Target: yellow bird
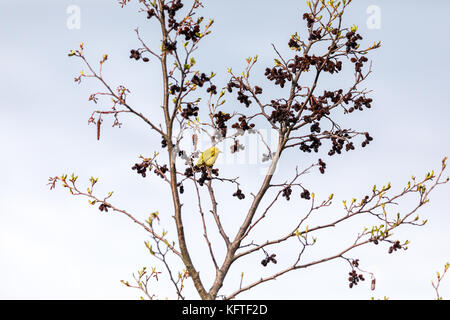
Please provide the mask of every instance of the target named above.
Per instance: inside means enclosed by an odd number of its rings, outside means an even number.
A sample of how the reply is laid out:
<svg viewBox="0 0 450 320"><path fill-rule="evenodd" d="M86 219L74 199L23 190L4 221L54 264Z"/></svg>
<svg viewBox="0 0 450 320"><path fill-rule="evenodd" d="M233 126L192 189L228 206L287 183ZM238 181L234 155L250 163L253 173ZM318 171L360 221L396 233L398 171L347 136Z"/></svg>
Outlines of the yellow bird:
<svg viewBox="0 0 450 320"><path fill-rule="evenodd" d="M201 167L199 166L205 165L209 167L212 167L216 161L216 160L218 156L221 151L216 147L212 147L202 152L196 164L196 166Z"/></svg>

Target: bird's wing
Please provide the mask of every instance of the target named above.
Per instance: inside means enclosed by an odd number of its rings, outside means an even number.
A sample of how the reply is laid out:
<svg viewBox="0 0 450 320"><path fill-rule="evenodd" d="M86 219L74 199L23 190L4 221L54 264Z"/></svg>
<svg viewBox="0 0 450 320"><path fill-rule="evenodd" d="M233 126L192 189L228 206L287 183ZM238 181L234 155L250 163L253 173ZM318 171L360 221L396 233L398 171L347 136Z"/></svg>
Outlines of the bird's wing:
<svg viewBox="0 0 450 320"><path fill-rule="evenodd" d="M210 148L206 150L202 153L203 159L205 162L211 158L212 156L213 158L215 151L213 146L212 148Z"/></svg>
<svg viewBox="0 0 450 320"><path fill-rule="evenodd" d="M207 166L212 167L216 161L217 157L218 157L218 153L216 152L214 156L208 159L205 163Z"/></svg>
<svg viewBox="0 0 450 320"><path fill-rule="evenodd" d="M196 165L199 166L203 165L204 163L203 153L202 153L199 158Z"/></svg>

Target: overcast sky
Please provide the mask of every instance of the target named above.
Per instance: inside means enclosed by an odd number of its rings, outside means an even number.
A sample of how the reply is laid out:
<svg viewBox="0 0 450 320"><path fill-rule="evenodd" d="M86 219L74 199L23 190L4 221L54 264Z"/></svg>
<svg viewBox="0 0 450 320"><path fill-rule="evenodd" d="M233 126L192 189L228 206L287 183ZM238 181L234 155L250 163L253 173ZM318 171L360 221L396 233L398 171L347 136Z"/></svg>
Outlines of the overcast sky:
<svg viewBox="0 0 450 320"><path fill-rule="evenodd" d="M96 64L106 52L110 55L103 74L115 85L124 84L131 89L130 103L157 121L161 94L158 65L154 61L144 64L129 59L129 51L139 46L133 29L139 27L144 37L158 48L158 27L137 12L136 1L122 10L115 0L0 1L1 74L0 125L0 299L137 299L141 293L121 285L120 280L131 280L131 274L141 267L158 265L143 245L149 236L128 218L114 213L102 213L89 205L86 199L72 197L62 188L48 191L47 177L75 172L86 186L90 176L99 177L99 195L114 190L113 202L144 220L151 212L159 211L170 235L175 236L167 184L153 174L145 180L130 169L140 154L150 156L160 148L160 137L154 134L138 119L122 117L122 129L110 128L111 119L105 120L101 140L97 142L95 128L86 121L96 107L88 100L89 94L102 89L96 81L83 81L79 86L72 79L85 69L80 60L68 58L67 53L83 41L88 59ZM373 73L364 86L372 90L373 108L344 121L352 129L370 132L375 139L368 147L335 157L320 154L327 163L327 173L321 176L315 169L303 181L318 197L325 198L333 192L337 201L315 221L327 221L327 217L343 215L341 200L364 196L373 186L391 182L394 190L401 190L413 174L421 177L430 169L439 170L443 156L450 156L450 106L447 98L450 48L448 40L450 2L357 0L344 16L347 25L357 24L366 44L381 41L382 47L371 54ZM292 273L242 294L239 298L256 299L363 299L388 297L392 299L433 299L435 295L430 282L450 258L450 185L444 185L432 194L431 203L420 210L420 216L430 222L423 228L406 227L394 236L411 242L409 249L389 255L387 245L360 249L347 256L360 259L361 268L375 273L378 288L371 292L369 280L349 290L347 280L349 268L345 261L335 261ZM285 0L205 1L205 8L198 14L214 18L213 34L205 40L195 57L201 70L217 72L218 87L226 84L226 69L242 70L247 56L259 55L260 61L255 69L254 82L270 88L263 75L265 67L273 64L272 42L282 53L293 54L285 47L291 33L305 31L301 15L307 9L304 1ZM251 162L253 154L247 148L239 160L231 158L228 147L217 165L224 175L240 176L247 199L241 202L231 196L233 189L219 187L221 217L227 230L235 230L262 175L260 161ZM227 294L239 287L239 273L244 272L244 284L274 272L295 259L298 247L272 248L280 263L266 268L259 263L264 257L262 252L233 268L221 294ZM184 197L184 220L194 260L209 287L211 279L211 265L204 245L194 199ZM318 245L305 254L305 261L311 261L327 254L337 253L354 239L364 222L349 224L335 230L318 234ZM294 213L306 209L307 203L297 197L293 202L281 201L274 209L272 219L260 229L259 240L264 241L265 232L290 229L286 224ZM286 155L279 168L279 182L293 174L295 166L305 168L319 157L295 151ZM159 298L175 298L165 274L152 288ZM349 84L353 72L344 69L338 77L325 79L324 87ZM450 299L450 278L442 283L441 296ZM228 110L241 107L229 96ZM79 29L71 19L80 9ZM191 285L185 289L196 299ZM265 98L269 101L271 90L267 89Z"/></svg>

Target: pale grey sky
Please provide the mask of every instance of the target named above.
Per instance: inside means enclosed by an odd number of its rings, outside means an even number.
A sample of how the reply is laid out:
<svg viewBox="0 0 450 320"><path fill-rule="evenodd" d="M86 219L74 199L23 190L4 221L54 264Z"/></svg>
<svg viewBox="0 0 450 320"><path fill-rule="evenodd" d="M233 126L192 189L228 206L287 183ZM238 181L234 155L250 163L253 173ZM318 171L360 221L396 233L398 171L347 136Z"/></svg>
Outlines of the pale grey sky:
<svg viewBox="0 0 450 320"><path fill-rule="evenodd" d="M99 177L99 192L115 191L114 203L145 219L150 212L158 210L167 223L172 223L168 188L155 176L143 179L130 169L140 154L149 155L160 147L160 137L151 133L143 123L130 117L122 117L123 127L118 130L105 125L100 142L95 139L95 128L86 124L94 106L88 100L89 94L101 88L97 82L84 80L79 86L72 80L84 68L79 60L67 58L67 53L83 40L87 57L95 63L105 52L110 55L103 74L116 85L124 84L132 90L130 101L155 118L159 110L160 86L158 65L154 62L144 64L129 60L129 50L139 46L133 30L138 27L149 42L158 40L158 28L136 12L136 1L122 10L116 1L96 0L48 1L0 0L1 75L0 178L0 298L24 299L133 299L139 297L139 292L124 287L119 280L131 280L131 273L143 266L157 265L145 248L146 234L124 216L101 212L89 206L86 199L74 199L62 187L50 192L46 185L48 177L75 172L83 184L92 175ZM334 191L336 200L333 207L321 213L318 221L342 212L341 200L364 196L374 184L381 185L391 182L394 190L401 190L413 173L420 177L431 169L438 170L443 157L450 154L450 105L447 99L450 45L447 40L450 23L447 17L450 6L449 1L417 1L359 0L353 3L345 19L348 25L357 24L366 44L380 40L383 46L369 57L373 60L373 74L364 86L372 90L373 107L348 121L350 128L370 131L375 140L367 147L336 157L323 156L327 163L327 173L323 176L315 172L305 178L305 184L320 197L325 198ZM373 271L377 278L377 289L371 292L369 280L350 290L347 284L348 265L343 261L336 261L296 272L242 294L239 298L316 299L364 299L389 297L393 299L433 299L435 294L429 282L450 258L450 208L449 204L450 184L437 189L419 215L430 222L423 228L405 227L398 237L412 241L408 251L388 255L386 246L359 250L348 256L360 258L362 269ZM301 15L306 9L305 1L277 1L249 0L205 1L204 17L214 17L213 34L205 40L195 57L201 70L217 72L217 85L225 85L227 66L240 71L246 57L258 54L260 59L253 78L270 88L263 76L264 67L273 63L272 43L288 54L285 43L292 32L305 30ZM230 293L239 286L239 273L244 270L247 281L271 274L293 258L292 248L273 249L280 261L276 267L265 268L260 265L263 253L232 269L222 293ZM347 225L330 233L319 234L318 244L304 259L311 260L324 254L336 252L351 241L359 230L355 225ZM221 172L240 176L249 193L261 177L255 164L230 165L223 158ZM280 229L291 212L305 208L305 201L281 201L275 209L274 219L261 229L263 233ZM203 246L196 205L184 198L186 204L184 216L191 246ZM230 189L225 191L222 218L226 229L235 230L241 209L249 203L230 199ZM304 167L317 160L317 156L297 152L287 156L280 167L281 181L292 173L295 166ZM69 29L67 9L71 4L81 8L81 29ZM208 253L202 249L192 252L206 280L210 280ZM381 9L380 29L369 29L367 8L374 5ZM154 288L159 297L174 297L170 283L163 278ZM450 299L450 278L442 283L441 294ZM351 70L344 70L338 84L351 80ZM229 109L235 108L234 98L229 97ZM324 85L333 87L337 84L331 78Z"/></svg>

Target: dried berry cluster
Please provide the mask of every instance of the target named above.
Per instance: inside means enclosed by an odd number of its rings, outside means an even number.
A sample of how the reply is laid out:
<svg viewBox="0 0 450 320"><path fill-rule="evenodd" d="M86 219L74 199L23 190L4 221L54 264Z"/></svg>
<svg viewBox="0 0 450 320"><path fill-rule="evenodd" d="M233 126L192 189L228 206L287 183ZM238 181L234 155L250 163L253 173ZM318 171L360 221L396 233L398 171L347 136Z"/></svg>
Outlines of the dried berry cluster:
<svg viewBox="0 0 450 320"><path fill-rule="evenodd" d="M241 192L243 191L242 190L238 188L236 192L234 194L233 192L233 197L237 197L239 200L243 200L245 198L245 194Z"/></svg>
<svg viewBox="0 0 450 320"><path fill-rule="evenodd" d="M187 89L186 87L180 88L181 87L175 84L173 85L171 85L169 89L170 94L174 95L182 91L184 92L188 90Z"/></svg>
<svg viewBox="0 0 450 320"><path fill-rule="evenodd" d="M291 193L292 195L292 190L291 186L289 186L285 187L282 191L282 196L286 198L287 201L291 200L290 199Z"/></svg>
<svg viewBox="0 0 450 320"><path fill-rule="evenodd" d="M144 160L140 163L136 163L132 166L131 170L136 170L138 174L143 175L141 176L145 178L147 174L147 169L150 173L154 165L152 165L150 160L146 159L148 160ZM155 166L154 173L164 179L164 175L168 170L167 164L162 166L156 167Z"/></svg>
<svg viewBox="0 0 450 320"><path fill-rule="evenodd" d="M315 20L312 15L308 13L304 13L303 16L303 20L306 20L307 24L307 27L310 28L312 27L315 21Z"/></svg>
<svg viewBox="0 0 450 320"><path fill-rule="evenodd" d="M312 133L317 132L315 133L319 133L321 132L321 128L320 127L319 122L315 122L315 124L314 122L312 126L311 124L310 130Z"/></svg>
<svg viewBox="0 0 450 320"><path fill-rule="evenodd" d="M299 49L300 48L300 44L293 38L290 38L290 39L288 43L289 48L295 49Z"/></svg>
<svg viewBox="0 0 450 320"><path fill-rule="evenodd" d="M311 113L309 117L304 116L305 122L310 123L315 119L319 121L321 120L323 116L331 114L330 113L329 107L327 101L327 99L331 97L328 95L327 97L323 96L318 97L317 100L313 95L309 101L310 108L309 106L308 110L312 112Z"/></svg>
<svg viewBox="0 0 450 320"><path fill-rule="evenodd" d="M103 212L103 211L108 212L108 208L112 208L111 207L109 204L104 203L100 204L100 205L98 209Z"/></svg>
<svg viewBox="0 0 450 320"><path fill-rule="evenodd" d="M240 103L245 104L246 107L248 108L252 102L253 101L249 100L249 96L245 94L241 89L238 93L237 99Z"/></svg>
<svg viewBox="0 0 450 320"><path fill-rule="evenodd" d="M376 245L380 244L379 243L379 241L381 237L377 235L372 236L369 240L369 241L374 243Z"/></svg>
<svg viewBox="0 0 450 320"><path fill-rule="evenodd" d="M357 72L361 72L362 66L363 68L364 63L368 61L368 58L364 56L362 56L358 59L354 57L353 58L352 57L350 61L355 64L355 71Z"/></svg>
<svg viewBox="0 0 450 320"><path fill-rule="evenodd" d="M301 72L307 71L309 70L311 63L311 56L307 55L301 57L297 55L288 63L288 67L292 73L296 73L299 71L303 71Z"/></svg>
<svg viewBox="0 0 450 320"><path fill-rule="evenodd" d="M198 184L201 186L203 186L205 182L211 180L211 177L209 173L208 174L208 169L204 166L199 167L195 166L194 165L193 170L196 172L202 173L199 179L197 179ZM211 169L211 174L218 176L219 174L219 169L217 168L213 168L215 169ZM187 168L186 171L188 170Z"/></svg>
<svg viewBox="0 0 450 320"><path fill-rule="evenodd" d="M240 89L242 88L242 84L236 81L232 81L234 80L232 78L227 84L227 86L226 87L229 93L232 93L233 89L233 87L236 88Z"/></svg>
<svg viewBox="0 0 450 320"><path fill-rule="evenodd" d="M353 31L349 31L346 35L347 41L345 45L346 45L346 52L349 53L353 48L353 50L357 48L358 44L357 42L358 40L362 40L364 38L359 34L358 34Z"/></svg>
<svg viewBox="0 0 450 320"><path fill-rule="evenodd" d="M154 9L153 8L148 10L147 11L147 19L151 19L152 17L156 15L156 13Z"/></svg>
<svg viewBox="0 0 450 320"><path fill-rule="evenodd" d="M331 139L332 143L332 148L327 154L331 156L336 154L341 154L341 152L344 146L345 142L352 138L350 136L348 133L348 130L344 129L344 130L337 131ZM350 146L349 148L346 148L346 151L352 150ZM350 143L352 142L348 142L346 143Z"/></svg>
<svg viewBox="0 0 450 320"><path fill-rule="evenodd" d="M311 198L309 190L305 189L304 190L301 194L300 197L306 200L310 200Z"/></svg>
<svg viewBox="0 0 450 320"><path fill-rule="evenodd" d="M167 165L164 165L160 167L156 167L154 170L155 174L161 177L162 178L166 177L165 176L165 174L168 170Z"/></svg>
<svg viewBox="0 0 450 320"><path fill-rule="evenodd" d="M369 98L362 97L362 96L355 100L354 101L354 106L348 109L350 110L348 110L351 114L354 110L358 110L363 111L362 105L363 107L363 105L367 108L371 108L371 102L374 101L370 98Z"/></svg>
<svg viewBox="0 0 450 320"><path fill-rule="evenodd" d="M209 94L210 93L214 95L217 94L217 89L215 85L211 84L211 86L206 90Z"/></svg>
<svg viewBox="0 0 450 320"><path fill-rule="evenodd" d="M402 244L401 246L400 241L396 240L398 241L395 241L393 245L389 247L389 251L388 249L389 254L393 253L394 251L398 251L396 250L402 249L406 250L408 248L406 247L402 247Z"/></svg>
<svg viewBox="0 0 450 320"><path fill-rule="evenodd" d="M166 148L167 146L168 145L166 140L164 136L162 136L161 144L162 148Z"/></svg>
<svg viewBox="0 0 450 320"><path fill-rule="evenodd" d="M253 129L255 126L255 124L248 124L246 116L243 115L238 118L238 120L239 122L234 123L232 126L232 128L239 130L245 131Z"/></svg>
<svg viewBox="0 0 450 320"><path fill-rule="evenodd" d="M362 147L364 147L372 141L374 139L369 135L370 134L366 132L365 135L365 139L366 137L365 141L362 142Z"/></svg>
<svg viewBox="0 0 450 320"><path fill-rule="evenodd" d="M149 61L149 58L145 57L142 57L142 56L139 50L135 50L133 48L130 52L130 59L133 59L138 60L142 58L142 61L147 62Z"/></svg>
<svg viewBox="0 0 450 320"><path fill-rule="evenodd" d="M198 74L195 74L191 80L192 83L200 87L203 87L204 83L211 80L210 79L210 78L205 75L205 73L201 73L199 77Z"/></svg>
<svg viewBox="0 0 450 320"><path fill-rule="evenodd" d="M312 134L308 136L308 141L305 141L300 144L300 150L304 152L310 153L313 150L317 153L319 149L319 148L322 144L319 138L318 138ZM309 141L311 142L308 146L307 142Z"/></svg>
<svg viewBox="0 0 450 320"><path fill-rule="evenodd" d="M268 263L273 262L275 265L277 262L276 258L275 260L276 254L272 254L271 256L267 255L267 257L261 261L261 264L265 267L266 267Z"/></svg>
<svg viewBox="0 0 450 320"><path fill-rule="evenodd" d="M248 108L252 102L250 99L250 96L245 94L246 91L251 93L252 92L256 95L261 94L263 90L260 86L255 86L254 91L250 90L252 89L248 87L241 81L233 78L227 83L226 89L227 87L228 92L232 93L233 89L234 88L235 88L239 89L237 97L237 100Z"/></svg>
<svg viewBox="0 0 450 320"><path fill-rule="evenodd" d="M162 42L162 51L169 52L171 52L177 49L177 41L172 41L168 39L167 39Z"/></svg>
<svg viewBox="0 0 450 320"><path fill-rule="evenodd" d="M286 81L286 80L291 81L292 81L292 74L281 66L276 66L272 68L266 68L265 72L265 76L271 81L275 81L275 85L280 85L281 88L284 88Z"/></svg>
<svg viewBox="0 0 450 320"><path fill-rule="evenodd" d="M187 167L185 170L184 175L188 178L194 176L194 172L192 168L191 167Z"/></svg>
<svg viewBox="0 0 450 320"><path fill-rule="evenodd" d="M146 172L148 168L150 172L151 170L151 166L150 161L145 160L140 163L137 163L133 165L131 169L137 171L137 173L142 175L142 177L146 177Z"/></svg>
<svg viewBox="0 0 450 320"><path fill-rule="evenodd" d="M139 51L137 50L132 49L130 52L130 59L132 59L139 60L141 57L141 55Z"/></svg>
<svg viewBox="0 0 450 320"><path fill-rule="evenodd" d="M286 104L281 104L280 102L273 100L271 100L271 105L274 109L269 117L269 121L276 123L284 124L288 126L290 124L294 124L298 121L297 120L293 111L289 109L288 105Z"/></svg>
<svg viewBox="0 0 450 320"><path fill-rule="evenodd" d="M178 23L175 19L176 12L182 8L183 7L183 3L181 3L181 0L174 0L169 4L164 4L163 9L163 10L167 11L168 15L168 24L169 28L178 28L179 24Z"/></svg>
<svg viewBox="0 0 450 320"><path fill-rule="evenodd" d="M322 159L319 159L318 161L319 167L320 165L319 171L323 174L325 173L326 165L325 161L324 163Z"/></svg>
<svg viewBox="0 0 450 320"><path fill-rule="evenodd" d="M186 106L186 108L183 108L182 111L181 116L186 119L193 116L196 117L198 116L199 107L198 106L194 106L190 103L187 103Z"/></svg>
<svg viewBox="0 0 450 320"><path fill-rule="evenodd" d="M219 111L218 113L214 114L213 118L214 116L215 123L218 129L220 130L222 137L226 137L227 131L227 127L226 122L231 119L231 115L230 114Z"/></svg>
<svg viewBox="0 0 450 320"><path fill-rule="evenodd" d="M353 271L349 272L349 277L348 279L349 283L349 287L352 288L353 288L353 286L358 284L359 281L364 281L365 279L363 275L364 274L358 274L355 270L351 270Z"/></svg>
<svg viewBox="0 0 450 320"><path fill-rule="evenodd" d="M310 32L308 40L319 40L321 39L323 35L322 34L322 30L318 29L314 30L313 30Z"/></svg>
<svg viewBox="0 0 450 320"><path fill-rule="evenodd" d="M200 25L197 23L192 26L188 26L186 25L182 28L181 28L179 32L183 35L185 36L185 40L187 41L191 40L195 42L198 40L200 29Z"/></svg>

